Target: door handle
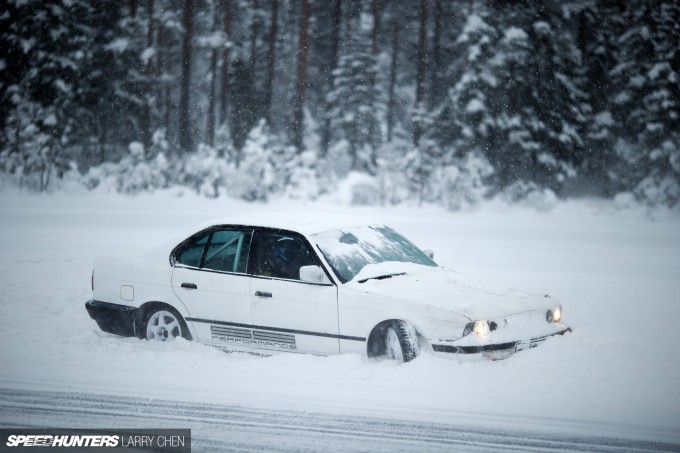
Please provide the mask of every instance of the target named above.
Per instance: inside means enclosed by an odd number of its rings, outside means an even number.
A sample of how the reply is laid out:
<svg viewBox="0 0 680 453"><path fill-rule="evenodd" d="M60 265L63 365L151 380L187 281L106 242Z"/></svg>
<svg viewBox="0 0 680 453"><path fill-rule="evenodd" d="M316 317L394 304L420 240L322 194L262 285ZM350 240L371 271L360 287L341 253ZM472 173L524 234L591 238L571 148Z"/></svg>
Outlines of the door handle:
<svg viewBox="0 0 680 453"><path fill-rule="evenodd" d="M197 289L197 285L193 283L185 283L187 282L181 284L182 289L183 288L190 289Z"/></svg>
<svg viewBox="0 0 680 453"><path fill-rule="evenodd" d="M255 296L260 297L266 297L270 298L273 297L272 293L270 292L256 291L255 294Z"/></svg>

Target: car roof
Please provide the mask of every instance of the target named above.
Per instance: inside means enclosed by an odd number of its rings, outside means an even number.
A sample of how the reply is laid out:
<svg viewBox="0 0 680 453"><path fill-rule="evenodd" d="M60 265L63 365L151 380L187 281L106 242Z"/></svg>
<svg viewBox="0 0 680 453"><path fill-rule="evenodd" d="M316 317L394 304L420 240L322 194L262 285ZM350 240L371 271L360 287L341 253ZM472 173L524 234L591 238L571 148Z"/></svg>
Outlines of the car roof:
<svg viewBox="0 0 680 453"><path fill-rule="evenodd" d="M380 224L363 218L338 214L330 212L310 211L257 211L213 219L200 225L199 230L215 225L240 225L288 230L299 232L305 235L310 235L335 229L366 225L373 225Z"/></svg>

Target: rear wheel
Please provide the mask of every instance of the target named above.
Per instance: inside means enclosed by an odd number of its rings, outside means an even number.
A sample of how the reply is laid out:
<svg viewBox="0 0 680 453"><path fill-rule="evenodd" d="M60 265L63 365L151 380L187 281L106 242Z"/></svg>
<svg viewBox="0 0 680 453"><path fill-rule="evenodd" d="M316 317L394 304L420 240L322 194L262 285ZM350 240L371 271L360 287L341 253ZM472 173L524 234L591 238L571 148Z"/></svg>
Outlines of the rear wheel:
<svg viewBox="0 0 680 453"><path fill-rule="evenodd" d="M146 317L145 328L144 330L146 339L152 341L171 341L178 337L184 336L183 327L180 316L166 309L150 309Z"/></svg>
<svg viewBox="0 0 680 453"><path fill-rule="evenodd" d="M391 360L395 360L399 362L408 362L413 360L419 355L420 349L417 333L414 328L403 321L397 320L390 323L385 332L384 340L385 352L386 357Z"/></svg>

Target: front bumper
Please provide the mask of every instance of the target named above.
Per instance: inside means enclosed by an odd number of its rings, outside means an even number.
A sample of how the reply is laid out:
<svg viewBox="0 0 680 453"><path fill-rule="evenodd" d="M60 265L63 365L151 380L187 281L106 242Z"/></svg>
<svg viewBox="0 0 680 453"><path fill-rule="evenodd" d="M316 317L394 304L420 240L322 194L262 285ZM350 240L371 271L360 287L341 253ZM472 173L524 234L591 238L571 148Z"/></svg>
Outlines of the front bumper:
<svg viewBox="0 0 680 453"><path fill-rule="evenodd" d="M495 343L471 346L463 346L444 344L432 344L433 352L437 352L470 356L480 354L482 358L494 360L502 359L522 350L533 348L545 341L546 339L556 335L562 335L573 330L569 326L564 329L556 332L526 340L521 340L499 343Z"/></svg>
<svg viewBox="0 0 680 453"><path fill-rule="evenodd" d="M97 324L102 331L122 336L135 336L134 325L137 308L122 305L103 302L90 299L85 304L85 308L90 316Z"/></svg>

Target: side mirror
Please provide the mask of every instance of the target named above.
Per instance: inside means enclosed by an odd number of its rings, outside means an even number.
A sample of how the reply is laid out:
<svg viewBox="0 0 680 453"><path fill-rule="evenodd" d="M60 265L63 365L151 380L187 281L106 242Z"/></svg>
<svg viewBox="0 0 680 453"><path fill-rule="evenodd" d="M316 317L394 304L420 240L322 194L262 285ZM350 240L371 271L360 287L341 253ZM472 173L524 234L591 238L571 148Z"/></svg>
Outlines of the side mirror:
<svg viewBox="0 0 680 453"><path fill-rule="evenodd" d="M300 275L300 280L307 282L321 284L331 284L331 282L326 274L321 267L314 265L308 266L302 266L299 271Z"/></svg>
<svg viewBox="0 0 680 453"><path fill-rule="evenodd" d="M434 254L433 250L429 249L424 249L423 251L430 259L434 259Z"/></svg>

